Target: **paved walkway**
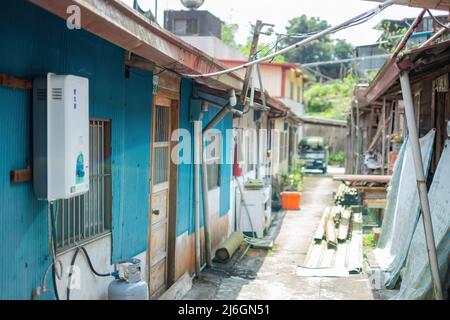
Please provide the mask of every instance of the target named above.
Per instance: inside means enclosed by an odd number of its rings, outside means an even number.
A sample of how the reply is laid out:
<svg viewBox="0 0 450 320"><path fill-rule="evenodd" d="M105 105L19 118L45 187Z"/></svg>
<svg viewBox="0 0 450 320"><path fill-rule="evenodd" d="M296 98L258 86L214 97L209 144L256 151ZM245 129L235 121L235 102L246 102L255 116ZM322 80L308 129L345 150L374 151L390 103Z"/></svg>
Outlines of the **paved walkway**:
<svg viewBox="0 0 450 320"><path fill-rule="evenodd" d="M301 211L280 213L274 226L275 232L279 231L272 251L258 250L251 249L244 258L240 259L239 253L226 265L215 264L213 268L205 271L203 280L195 282L191 291L186 295L185 299L265 300L270 299L276 300L339 299L373 299L372 291L369 289L367 276L363 275L353 275L348 278L308 278L296 276L296 268L303 263L325 207L331 204L333 192L337 190L338 184L329 177L319 176L306 176Z"/></svg>

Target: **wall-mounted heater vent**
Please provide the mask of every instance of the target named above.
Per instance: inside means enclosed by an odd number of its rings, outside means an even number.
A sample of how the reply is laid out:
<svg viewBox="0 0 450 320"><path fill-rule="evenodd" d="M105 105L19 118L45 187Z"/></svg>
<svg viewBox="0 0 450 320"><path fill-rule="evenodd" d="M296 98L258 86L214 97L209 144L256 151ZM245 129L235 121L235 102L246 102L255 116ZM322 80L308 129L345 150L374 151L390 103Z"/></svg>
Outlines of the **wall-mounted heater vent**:
<svg viewBox="0 0 450 320"><path fill-rule="evenodd" d="M52 88L52 99L56 101L61 101L63 98L63 89L61 88Z"/></svg>

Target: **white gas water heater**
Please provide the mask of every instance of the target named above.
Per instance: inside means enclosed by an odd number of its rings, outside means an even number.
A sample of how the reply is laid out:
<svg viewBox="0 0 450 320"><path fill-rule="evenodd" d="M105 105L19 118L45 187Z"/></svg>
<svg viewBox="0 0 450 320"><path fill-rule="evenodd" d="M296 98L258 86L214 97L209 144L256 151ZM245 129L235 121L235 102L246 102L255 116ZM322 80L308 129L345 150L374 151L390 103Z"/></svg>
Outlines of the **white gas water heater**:
<svg viewBox="0 0 450 320"><path fill-rule="evenodd" d="M33 88L33 163L33 176L34 192L39 199L50 201L73 198L89 191L89 79L71 75L62 75L48 74L46 78L35 78Z"/></svg>

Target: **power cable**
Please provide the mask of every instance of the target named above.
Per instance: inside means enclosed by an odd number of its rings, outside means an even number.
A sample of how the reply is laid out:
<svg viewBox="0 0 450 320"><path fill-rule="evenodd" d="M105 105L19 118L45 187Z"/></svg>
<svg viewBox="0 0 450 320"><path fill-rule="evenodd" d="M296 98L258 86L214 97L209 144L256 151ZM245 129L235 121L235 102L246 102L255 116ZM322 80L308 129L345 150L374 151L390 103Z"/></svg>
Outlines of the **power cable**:
<svg viewBox="0 0 450 320"><path fill-rule="evenodd" d="M377 6L376 8L369 11L361 14L342 23L332 27L326 29L308 38L304 39L289 46L283 49L268 55L262 58L257 59L235 67L215 72L203 74L185 74L182 76L190 78L209 77L219 76L237 71L269 60L275 57L291 50L296 49L322 37L328 34L336 32L362 23L368 20L388 7L395 4L396 0L389 0L384 3Z"/></svg>
<svg viewBox="0 0 450 320"><path fill-rule="evenodd" d="M440 20L432 14L431 10L427 9L427 11L430 16L438 25L447 30L449 29L449 27L441 22L442 21L438 21Z"/></svg>

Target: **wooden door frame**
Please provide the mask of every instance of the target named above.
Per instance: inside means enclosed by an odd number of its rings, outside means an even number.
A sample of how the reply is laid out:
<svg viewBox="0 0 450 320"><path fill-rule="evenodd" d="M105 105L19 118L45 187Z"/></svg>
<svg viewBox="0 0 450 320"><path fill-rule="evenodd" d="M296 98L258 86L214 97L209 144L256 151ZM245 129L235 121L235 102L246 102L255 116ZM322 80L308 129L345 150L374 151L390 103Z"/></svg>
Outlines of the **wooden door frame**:
<svg viewBox="0 0 450 320"><path fill-rule="evenodd" d="M169 287L176 281L175 276L176 247L177 229L177 214L178 208L177 204L178 196L178 165L171 161L170 161L169 198L170 205L168 215L169 213L168 240L167 271L167 284ZM170 119L172 132L169 133L171 137L173 130L179 129L179 98L176 99L172 98L171 113ZM172 151L178 143L178 141L170 141L170 157L172 152Z"/></svg>
<svg viewBox="0 0 450 320"><path fill-rule="evenodd" d="M152 97L152 120L150 158L149 171L150 169L149 205L148 216L147 263L147 274L149 290L151 286L151 273L152 265L151 248L153 213L152 215L153 201L152 201L154 190L153 179L154 148L155 130L155 113L158 99L168 99L171 101L169 109L169 149L168 196L167 200L168 204L168 210L167 214L168 218L166 239L167 247L165 278L166 288L160 292L155 293L151 298L156 298L162 294L174 282L175 262L176 232L177 216L177 208L178 166L171 161L171 153L176 143L171 141L172 130L179 127L179 96L165 90L160 90L160 92Z"/></svg>

